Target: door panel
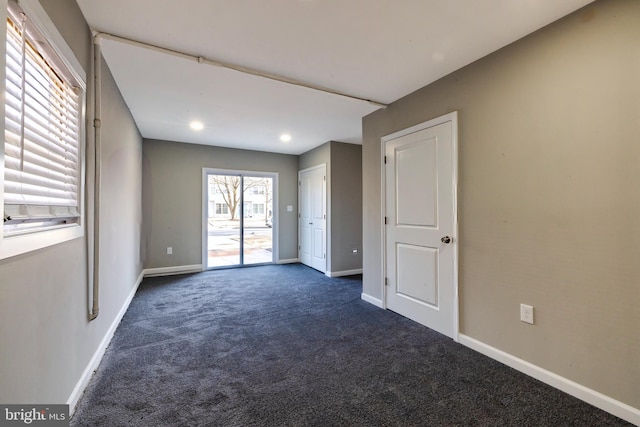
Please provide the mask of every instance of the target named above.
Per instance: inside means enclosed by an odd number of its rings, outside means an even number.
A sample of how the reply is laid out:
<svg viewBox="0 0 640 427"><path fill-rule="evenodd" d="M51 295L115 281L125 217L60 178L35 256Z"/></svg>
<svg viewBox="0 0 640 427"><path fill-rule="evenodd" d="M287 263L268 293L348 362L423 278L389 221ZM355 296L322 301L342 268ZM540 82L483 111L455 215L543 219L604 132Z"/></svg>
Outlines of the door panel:
<svg viewBox="0 0 640 427"><path fill-rule="evenodd" d="M324 259L324 233L322 229L318 227L314 227L313 232L314 235L312 240L313 248L313 258L318 259Z"/></svg>
<svg viewBox="0 0 640 427"><path fill-rule="evenodd" d="M312 230L309 225L300 226L300 259L303 264L307 265L311 265L311 249L312 241L311 234ZM303 218L300 222L302 223L304 220Z"/></svg>
<svg viewBox="0 0 640 427"><path fill-rule="evenodd" d="M241 181L241 175L219 174L207 174L209 206L206 235L207 235L207 268L235 266L241 264L241 239L240 220L238 216L239 209L237 205L239 198L239 192Z"/></svg>
<svg viewBox="0 0 640 427"><path fill-rule="evenodd" d="M309 175L305 174L301 174L299 180L299 201L299 237L300 241L299 246L299 257L302 263L311 267L312 261L312 252L313 248L312 227L313 223L312 218L312 206L311 199L312 195L311 186L311 181Z"/></svg>
<svg viewBox="0 0 640 427"><path fill-rule="evenodd" d="M445 120L417 131L385 141L386 171L385 209L388 223L385 228L387 285L385 299L388 308L427 326L450 337L454 337L455 313L455 246L454 153L453 122ZM446 235L453 240L448 244L442 241Z"/></svg>
<svg viewBox="0 0 640 427"><path fill-rule="evenodd" d="M272 226L268 226L269 221L273 222L273 218L271 218L269 213L273 211L272 201L273 197L273 178L247 175L243 177L243 224L242 243L243 265L269 263L273 262L273 230Z"/></svg>
<svg viewBox="0 0 640 427"><path fill-rule="evenodd" d="M302 263L322 272L326 272L326 166L323 166L299 172L299 237L300 243L299 256Z"/></svg>
<svg viewBox="0 0 640 427"><path fill-rule="evenodd" d="M436 226L437 216L437 167L436 162L437 150L437 141L434 137L399 147L396 151L396 185L397 197L396 216L398 224L409 225Z"/></svg>
<svg viewBox="0 0 640 427"><path fill-rule="evenodd" d="M437 309L438 304L437 272L438 270L438 249L419 246L403 244L397 244L396 248L397 264L397 293L399 297L411 299L419 303L425 303Z"/></svg>

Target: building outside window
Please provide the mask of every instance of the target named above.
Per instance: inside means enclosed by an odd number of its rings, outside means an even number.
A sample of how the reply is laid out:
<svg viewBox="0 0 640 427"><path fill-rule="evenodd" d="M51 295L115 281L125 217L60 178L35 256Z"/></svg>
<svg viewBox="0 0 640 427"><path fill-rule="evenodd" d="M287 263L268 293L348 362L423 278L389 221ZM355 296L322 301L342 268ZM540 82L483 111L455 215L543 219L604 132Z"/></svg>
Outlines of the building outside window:
<svg viewBox="0 0 640 427"><path fill-rule="evenodd" d="M226 203L216 203L216 214L217 216L222 215L227 216L229 215L229 211L228 207Z"/></svg>

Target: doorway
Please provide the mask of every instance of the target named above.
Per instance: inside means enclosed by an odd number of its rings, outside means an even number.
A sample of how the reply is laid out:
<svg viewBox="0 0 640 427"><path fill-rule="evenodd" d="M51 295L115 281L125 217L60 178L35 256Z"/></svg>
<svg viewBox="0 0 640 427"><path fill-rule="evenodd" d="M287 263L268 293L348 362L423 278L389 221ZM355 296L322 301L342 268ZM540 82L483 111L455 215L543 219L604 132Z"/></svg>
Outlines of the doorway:
<svg viewBox="0 0 640 427"><path fill-rule="evenodd" d="M393 134L383 138L384 161L385 269L385 304L387 308L452 338L457 339L458 329L457 280L457 227L456 204L457 170L457 113L450 114Z"/></svg>
<svg viewBox="0 0 640 427"><path fill-rule="evenodd" d="M324 164L315 167L299 171L299 192L298 196L299 204L299 254L300 262L324 273L326 272L326 222L326 207L327 203L326 196L326 165Z"/></svg>
<svg viewBox="0 0 640 427"><path fill-rule="evenodd" d="M249 172L203 169L204 243L203 263L207 269L274 263L274 229L277 222L275 214L276 182L276 175L256 172Z"/></svg>

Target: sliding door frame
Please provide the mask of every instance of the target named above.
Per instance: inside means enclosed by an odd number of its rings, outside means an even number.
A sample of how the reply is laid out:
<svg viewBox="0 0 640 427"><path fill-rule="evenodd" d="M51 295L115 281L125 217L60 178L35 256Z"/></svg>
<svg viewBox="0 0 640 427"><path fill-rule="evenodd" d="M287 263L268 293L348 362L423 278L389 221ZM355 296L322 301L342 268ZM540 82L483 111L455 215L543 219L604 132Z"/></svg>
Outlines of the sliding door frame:
<svg viewBox="0 0 640 427"><path fill-rule="evenodd" d="M202 266L203 271L209 270L208 263L208 203L209 199L208 188L208 175L218 175L239 176L252 178L257 177L272 178L272 259L271 263L275 263L279 258L279 245L278 220L279 216L278 201L279 197L278 180L278 172L273 172L238 170L214 168L205 168L202 168L202 191L201 195L202 205L202 240L201 244ZM243 234L244 220L243 216L244 214L243 197L241 197L240 228L241 249L240 254L240 264L229 266L230 268L245 267L243 257L244 247ZM259 265L261 264L251 264L247 266ZM243 183L242 194L244 193L244 185Z"/></svg>

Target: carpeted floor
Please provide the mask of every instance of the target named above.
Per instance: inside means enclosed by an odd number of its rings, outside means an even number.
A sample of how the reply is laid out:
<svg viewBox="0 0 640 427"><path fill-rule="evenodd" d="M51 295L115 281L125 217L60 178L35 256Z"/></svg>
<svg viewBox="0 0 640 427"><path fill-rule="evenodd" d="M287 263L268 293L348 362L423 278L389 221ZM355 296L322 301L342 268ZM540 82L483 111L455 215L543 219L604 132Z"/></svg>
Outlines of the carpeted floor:
<svg viewBox="0 0 640 427"><path fill-rule="evenodd" d="M331 279L300 264L215 271L185 276L145 279L122 321L101 364L79 404L71 425L78 426L591 426L630 425L621 420L490 359L405 318L361 301L361 277Z"/></svg>

